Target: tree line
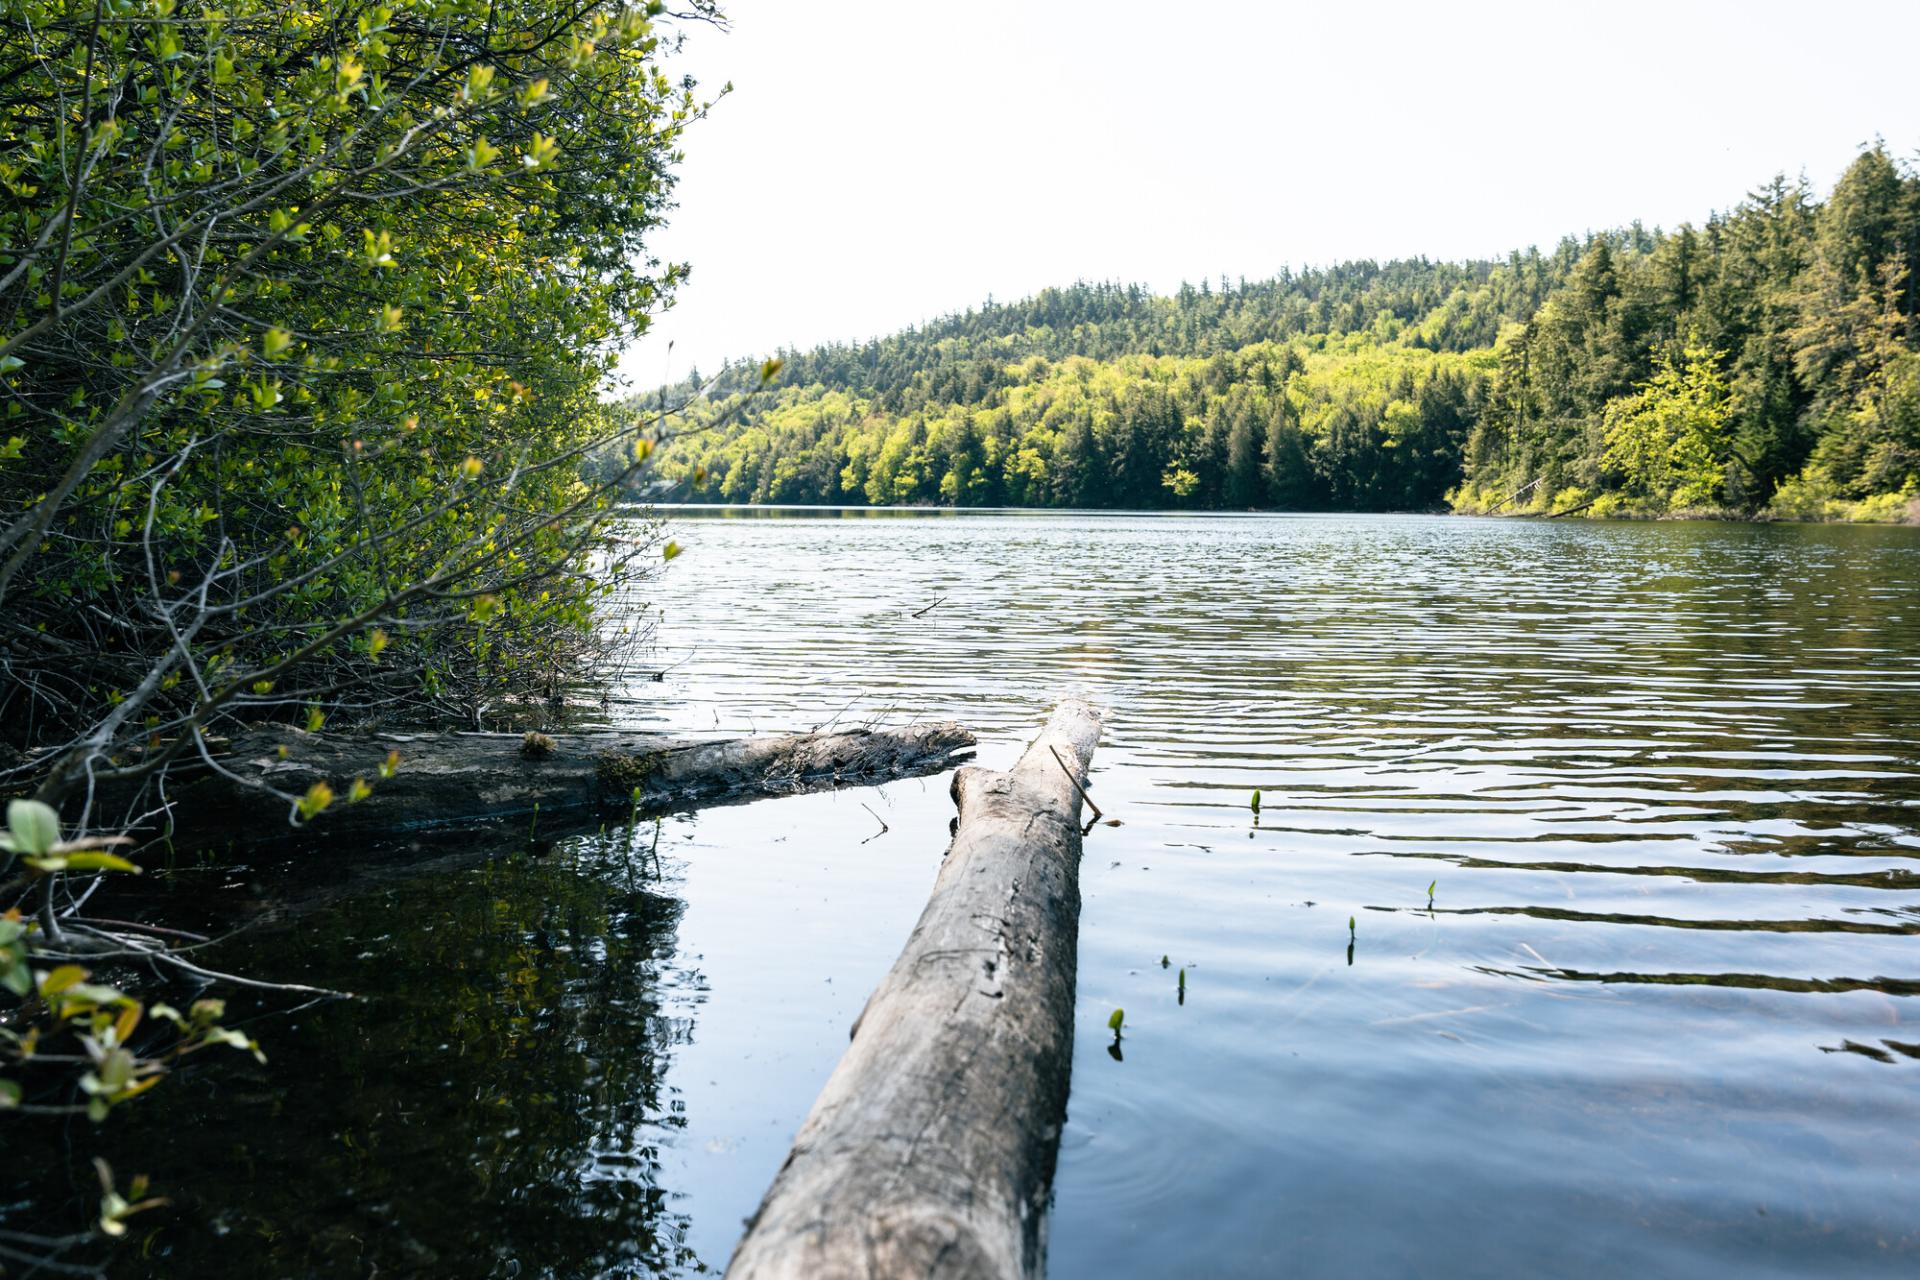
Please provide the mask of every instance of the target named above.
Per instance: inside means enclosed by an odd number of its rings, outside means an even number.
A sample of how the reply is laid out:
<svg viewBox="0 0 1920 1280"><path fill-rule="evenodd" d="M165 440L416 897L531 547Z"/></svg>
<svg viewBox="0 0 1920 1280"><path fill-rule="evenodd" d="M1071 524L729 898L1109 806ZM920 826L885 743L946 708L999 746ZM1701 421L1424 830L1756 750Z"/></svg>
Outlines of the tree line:
<svg viewBox="0 0 1920 1280"><path fill-rule="evenodd" d="M1668 231L1632 226L1481 262L1354 262L1251 282L1220 280L1157 296L1137 286L1090 282L965 311L876 341L778 353L784 372L772 392L757 391L761 362L744 362L630 402L637 415L659 401L694 400L689 430L667 449L653 492L735 502L1212 509L1529 511L1659 515L1686 511L1821 518L1897 518L1914 499L1920 463L1920 362L1913 261L1920 252L1920 176L1878 144L1863 150L1822 201L1802 182L1776 178L1724 213Z"/></svg>

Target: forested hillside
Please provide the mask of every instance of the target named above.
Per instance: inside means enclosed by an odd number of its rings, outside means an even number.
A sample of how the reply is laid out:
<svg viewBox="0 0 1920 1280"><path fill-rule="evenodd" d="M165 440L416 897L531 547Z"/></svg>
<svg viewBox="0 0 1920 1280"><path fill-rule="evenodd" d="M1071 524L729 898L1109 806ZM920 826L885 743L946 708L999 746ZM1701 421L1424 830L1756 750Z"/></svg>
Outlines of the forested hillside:
<svg viewBox="0 0 1920 1280"><path fill-rule="evenodd" d="M1387 510L1442 509L1657 514L1696 510L1825 518L1898 518L1914 499L1920 463L1920 377L1913 261L1920 252L1920 177L1878 145L1862 152L1823 202L1803 184L1776 179L1725 213L1663 233L1635 226L1487 262L1356 262L1259 281L1207 283L1161 298L1136 287L1085 283L971 311L873 342L784 353L773 388L759 391L759 361L730 367L695 401L687 431L667 449L660 472L700 498L741 502ZM636 409L693 394L693 382L636 401Z"/></svg>

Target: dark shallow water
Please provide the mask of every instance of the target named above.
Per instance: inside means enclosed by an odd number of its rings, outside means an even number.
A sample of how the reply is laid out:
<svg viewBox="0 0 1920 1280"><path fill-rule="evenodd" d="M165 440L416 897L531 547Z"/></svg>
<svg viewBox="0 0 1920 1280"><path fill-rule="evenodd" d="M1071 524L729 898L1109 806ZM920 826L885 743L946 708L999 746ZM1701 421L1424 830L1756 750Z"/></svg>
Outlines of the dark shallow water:
<svg viewBox="0 0 1920 1280"><path fill-rule="evenodd" d="M1074 1080L1049 1237L1052 1276L1916 1275L1920 1260L1920 532L1899 529L1352 518L797 515L724 519L686 513L673 532L687 550L655 588L665 680L636 682L610 713L625 722L730 732L951 715L979 727L988 763L1008 761L1059 695L1080 692L1109 709L1094 794L1125 826L1096 829L1087 844ZM323 903L248 936L252 970L349 987L370 998L259 1020L269 1067L232 1061L169 1083L170 1106L133 1107L100 1135L119 1169L148 1171L181 1202L119 1264L130 1274L637 1275L718 1270L840 1050L852 1018L917 917L946 839L943 778L671 817L654 829L566 839L541 853L489 836L490 859L449 848L430 874L368 882L345 875ZM1118 1059L1104 1024L1117 1005L1128 1023Z"/></svg>

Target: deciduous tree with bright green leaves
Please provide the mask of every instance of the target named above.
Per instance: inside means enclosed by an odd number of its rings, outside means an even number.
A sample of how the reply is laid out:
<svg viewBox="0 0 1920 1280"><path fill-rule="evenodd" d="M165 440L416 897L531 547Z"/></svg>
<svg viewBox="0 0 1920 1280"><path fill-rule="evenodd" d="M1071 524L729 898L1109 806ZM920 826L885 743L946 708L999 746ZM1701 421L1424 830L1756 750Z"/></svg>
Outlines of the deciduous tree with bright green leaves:
<svg viewBox="0 0 1920 1280"><path fill-rule="evenodd" d="M517 0L397 0L376 4L259 0L18 0L0 18L0 537L0 717L13 748L38 751L0 779L56 803L108 775L149 775L203 749L203 734L225 719L444 715L555 683L592 634L591 603L619 574L588 566L602 549L609 489L582 483L579 461L590 449L615 449L629 471L648 425L609 419L599 398L614 357L683 276L648 256L646 238L668 210L681 133L705 106L661 65L674 39L657 1L588 0L560 8ZM123 816L66 812L83 825Z"/></svg>
<svg viewBox="0 0 1920 1280"><path fill-rule="evenodd" d="M1712 350L1690 344L1679 361L1664 354L1657 361L1654 377L1635 394L1610 401L1605 417L1603 465L1617 474L1624 493L1651 503L1656 512L1721 502L1731 448L1732 396Z"/></svg>
<svg viewBox="0 0 1920 1280"><path fill-rule="evenodd" d="M210 738L251 721L442 720L551 691L590 661L600 640L594 603L634 575L647 541L611 537L612 502L651 454L661 422L609 415L601 401L613 361L684 275L648 255L647 241L669 208L682 133L707 105L663 68L681 22L718 19L710 3L671 20L657 0L584 0L558 8L522 0L230 0L11 0L0 7L0 794L14 795L0 857L0 1112L105 1115L158 1083L167 1064L209 1045L254 1046L220 1025L220 1001L201 998L184 1014L93 979L73 956L220 978L151 940L76 914L93 876L138 870L139 852L105 852L123 826L165 810L164 776L178 765L219 768ZM292 823L363 798L397 763L284 798ZM39 1266L88 1236L7 1233L4 1258ZM121 1195L104 1167L99 1232L117 1234L143 1194Z"/></svg>

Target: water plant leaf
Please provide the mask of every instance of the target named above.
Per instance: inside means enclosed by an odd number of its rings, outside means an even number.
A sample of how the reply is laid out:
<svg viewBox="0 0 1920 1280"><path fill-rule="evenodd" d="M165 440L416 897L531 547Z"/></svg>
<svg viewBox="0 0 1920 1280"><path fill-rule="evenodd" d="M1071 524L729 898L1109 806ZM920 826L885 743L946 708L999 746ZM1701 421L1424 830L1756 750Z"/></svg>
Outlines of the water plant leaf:
<svg viewBox="0 0 1920 1280"><path fill-rule="evenodd" d="M1115 1008L1108 1019L1108 1027L1116 1033L1120 1032L1124 1019L1124 1011L1120 1008Z"/></svg>

